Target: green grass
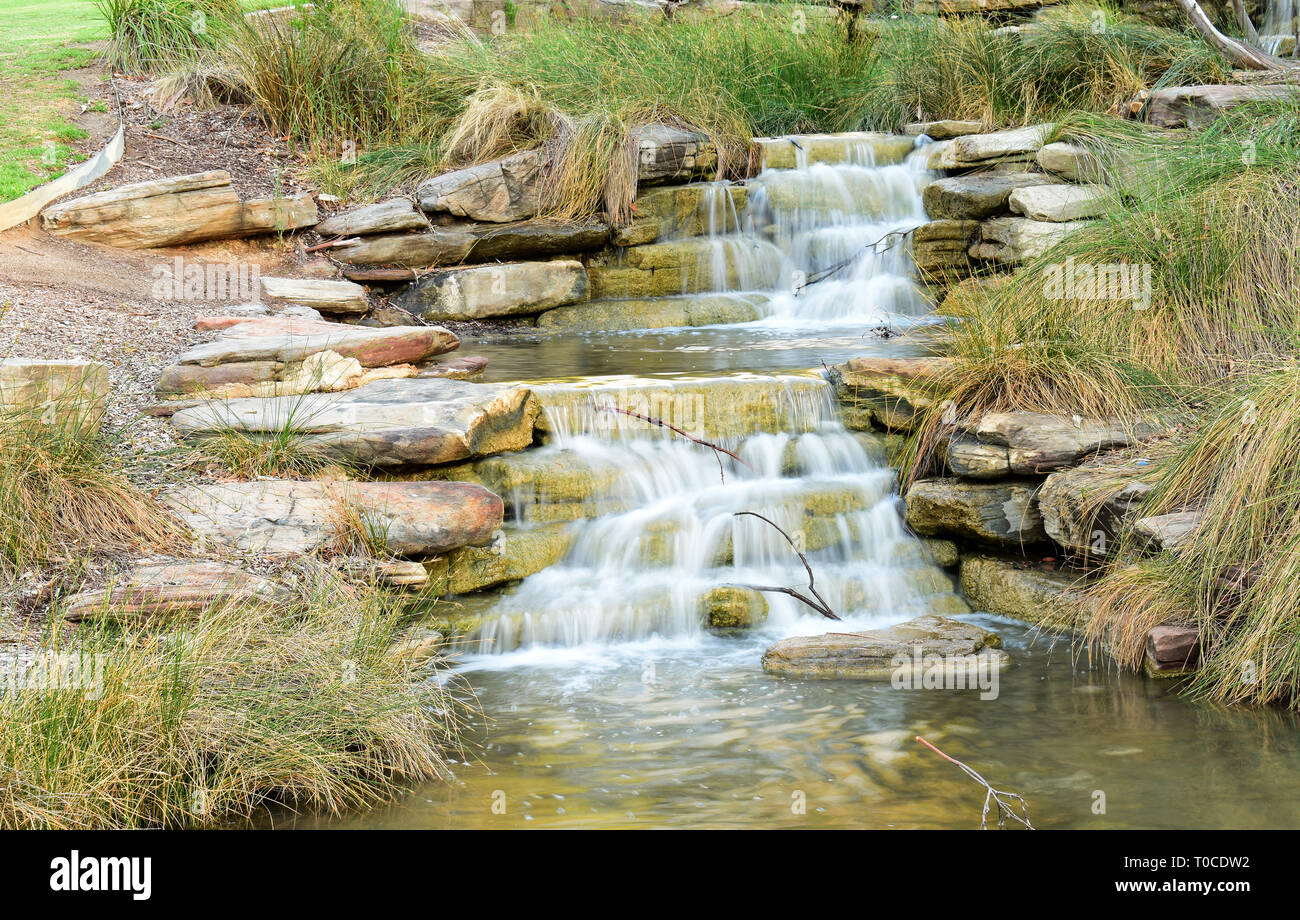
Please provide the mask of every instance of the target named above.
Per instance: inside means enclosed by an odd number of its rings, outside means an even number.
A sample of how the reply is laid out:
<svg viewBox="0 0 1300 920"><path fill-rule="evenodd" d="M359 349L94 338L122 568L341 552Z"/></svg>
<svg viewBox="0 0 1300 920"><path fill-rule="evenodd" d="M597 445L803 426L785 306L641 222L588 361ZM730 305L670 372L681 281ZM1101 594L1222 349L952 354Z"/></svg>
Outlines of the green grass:
<svg viewBox="0 0 1300 920"><path fill-rule="evenodd" d="M89 688L0 687L0 828L55 828L227 827L247 821L269 806L336 814L391 799L411 783L446 776L446 755L457 751L462 705L453 689L429 678L429 663L393 651L403 607L375 587L350 585L326 568L298 565L294 590L277 602L216 604L192 621L172 623L166 631L111 615L81 627L55 626L41 651L85 664L81 672L98 677Z"/></svg>

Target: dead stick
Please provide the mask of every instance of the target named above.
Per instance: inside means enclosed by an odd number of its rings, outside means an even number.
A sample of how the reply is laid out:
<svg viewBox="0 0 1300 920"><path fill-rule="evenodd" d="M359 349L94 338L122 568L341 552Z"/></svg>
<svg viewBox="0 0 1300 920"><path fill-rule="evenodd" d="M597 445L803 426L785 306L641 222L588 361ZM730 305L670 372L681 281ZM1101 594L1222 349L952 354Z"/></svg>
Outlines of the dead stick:
<svg viewBox="0 0 1300 920"><path fill-rule="evenodd" d="M825 617L837 621L841 619L832 609L816 589L814 574L805 554L798 548L789 534L772 520L758 513L750 511L733 512L733 516L753 516L767 523L781 534L802 562L808 576L808 588L815 601L791 588L767 586L745 585L740 586L764 592L776 592L786 594L799 600Z"/></svg>
<svg viewBox="0 0 1300 920"><path fill-rule="evenodd" d="M995 802L998 808L998 827L1003 830L1008 816L1031 830L1035 829L1029 819L1026 800L1021 796L1013 792L996 790L977 772L962 762L948 755L919 735L914 739L958 767L969 776L987 789L981 820L981 829L987 829L987 819L990 803ZM1018 815L1008 803L1003 800L1002 795L1019 800L1022 814Z"/></svg>
<svg viewBox="0 0 1300 920"><path fill-rule="evenodd" d="M315 245L304 249L304 253L310 253L360 242L359 237L344 239L337 239Z"/></svg>

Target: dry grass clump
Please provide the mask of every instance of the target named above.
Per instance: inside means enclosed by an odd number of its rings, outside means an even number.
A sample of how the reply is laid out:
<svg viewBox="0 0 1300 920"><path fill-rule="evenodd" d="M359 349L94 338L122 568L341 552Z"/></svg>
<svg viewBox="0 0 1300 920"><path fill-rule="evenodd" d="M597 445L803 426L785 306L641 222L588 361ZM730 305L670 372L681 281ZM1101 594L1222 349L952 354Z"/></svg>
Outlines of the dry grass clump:
<svg viewBox="0 0 1300 920"><path fill-rule="evenodd" d="M352 586L323 568L304 569L292 597L277 603L217 604L197 619L166 630L145 626L88 625L76 632L53 632L44 651L88 679L89 688L43 686L20 680L0 691L0 827L79 828L202 827L246 822L267 807L279 806L335 814L395 798L408 784L445 776L448 755L457 751L462 705L455 691L428 677L427 664L391 651L401 609L382 591Z"/></svg>
<svg viewBox="0 0 1300 920"><path fill-rule="evenodd" d="M242 14L240 0L94 0L99 11L108 24L110 36L105 55L110 66L115 70L131 74L149 73L160 67L168 67L219 45Z"/></svg>

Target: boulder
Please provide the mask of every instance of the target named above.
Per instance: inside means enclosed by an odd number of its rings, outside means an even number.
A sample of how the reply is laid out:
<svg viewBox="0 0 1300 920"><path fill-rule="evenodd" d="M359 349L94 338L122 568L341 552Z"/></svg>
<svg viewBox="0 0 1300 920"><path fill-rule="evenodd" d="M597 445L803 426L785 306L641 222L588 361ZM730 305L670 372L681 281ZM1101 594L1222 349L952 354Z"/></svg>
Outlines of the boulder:
<svg viewBox="0 0 1300 920"><path fill-rule="evenodd" d="M1036 160L1041 168L1071 182L1085 181L1090 182L1100 181L1103 174L1101 163L1094 154L1081 146L1062 142L1054 142L1045 145L1037 151Z"/></svg>
<svg viewBox="0 0 1300 920"><path fill-rule="evenodd" d="M1250 102L1291 99L1299 92L1296 87L1283 84L1245 84L1241 85L1208 85L1169 87L1152 91L1147 101L1146 119L1149 123L1166 128L1204 127L1232 108Z"/></svg>
<svg viewBox="0 0 1300 920"><path fill-rule="evenodd" d="M713 629L747 629L761 626L766 622L769 606L765 597L757 590L735 586L721 586L712 589L702 595L699 602L702 620L707 627Z"/></svg>
<svg viewBox="0 0 1300 920"><path fill-rule="evenodd" d="M503 505L500 498L478 484L458 482L332 482L261 480L184 486L167 493L164 500L204 543L270 555L295 555L352 543L359 538L384 554L417 559L433 557L464 546L489 545L503 522Z"/></svg>
<svg viewBox="0 0 1300 920"><path fill-rule="evenodd" d="M530 446L539 406L528 388L507 384L482 384L446 379L381 380L346 392L312 396L253 398L210 403L178 411L172 417L173 424L187 437L209 437L233 430L271 435L293 425L305 446L363 467L398 468L438 465Z"/></svg>
<svg viewBox="0 0 1300 920"><path fill-rule="evenodd" d="M369 308L365 288L349 281L338 281L311 279L298 279L271 277L260 277L261 292L272 299L311 308L326 314L365 314Z"/></svg>
<svg viewBox="0 0 1300 920"><path fill-rule="evenodd" d="M787 676L816 679L906 680L909 685L928 686L915 671L916 667L937 664L953 676L963 678L957 686L974 689L978 675L1006 667L1010 657L1001 650L1001 638L977 625L937 616L924 616L885 629L873 630L869 633L829 633L817 636L798 636L780 640L766 650L761 663L765 672Z"/></svg>
<svg viewBox="0 0 1300 920"><path fill-rule="evenodd" d="M705 326L719 324L751 322L765 315L761 308L768 298L761 294L716 294L712 295L691 295L643 300L600 300L556 308L538 316L537 327L541 330L566 333L581 332L621 331L644 329Z"/></svg>
<svg viewBox="0 0 1300 920"><path fill-rule="evenodd" d="M978 220L1007 210L1009 197L1019 189L1035 186L1049 186L1060 181L1054 177L1043 173L1015 172L996 172L991 172L938 179L923 188L923 200L927 215L933 219L964 220Z"/></svg>
<svg viewBox="0 0 1300 920"><path fill-rule="evenodd" d="M753 139L759 150L764 169L793 169L820 163L837 164L883 165L901 162L915 147L914 137L874 132L846 132L829 134L805 134Z"/></svg>
<svg viewBox="0 0 1300 920"><path fill-rule="evenodd" d="M984 127L982 121L960 120L940 120L910 123L904 126L904 134L911 136L926 136L936 141L946 140L962 136L981 133Z"/></svg>
<svg viewBox="0 0 1300 920"><path fill-rule="evenodd" d="M498 160L452 171L425 181L415 190L421 207L425 212L445 212L456 216L497 223L523 220L534 216L538 208L541 177L541 158L537 150L530 150Z"/></svg>
<svg viewBox="0 0 1300 920"><path fill-rule="evenodd" d="M633 206L633 217L630 223L613 231L610 241L617 246L643 245L665 239L735 232L739 229L739 217L744 211L748 198L748 188L743 185L720 185L716 183L693 183L684 185L653 187L639 194Z"/></svg>
<svg viewBox="0 0 1300 920"><path fill-rule="evenodd" d="M1007 448L1007 459L1010 472L1029 475L1047 473L1073 466L1086 457L1102 450L1133 445L1157 435L1163 430L1152 421L1123 422L1117 419L1099 419L1076 416L1069 417L1027 411L987 412L969 429L975 438L984 443Z"/></svg>
<svg viewBox="0 0 1300 920"><path fill-rule="evenodd" d="M1199 631L1194 627L1163 624L1150 629L1145 650L1146 671L1153 676L1166 677L1181 676L1194 671L1199 661Z"/></svg>
<svg viewBox="0 0 1300 920"><path fill-rule="evenodd" d="M921 278L928 281L940 281L970 275L971 263L968 250L978 235L980 224L973 220L949 220L943 219L916 226L911 235L912 258Z"/></svg>
<svg viewBox="0 0 1300 920"><path fill-rule="evenodd" d="M355 208L335 214L317 224L314 230L322 236L345 236L368 235L416 230L427 230L430 226L429 220L414 207L409 199L397 198L374 204Z"/></svg>
<svg viewBox="0 0 1300 920"><path fill-rule="evenodd" d="M152 248L272 232L283 232L315 225L318 218L315 202L310 196L240 201L226 171L212 171L187 176L136 183L51 206L42 213L43 228L53 234L73 239L133 249Z"/></svg>
<svg viewBox="0 0 1300 920"><path fill-rule="evenodd" d="M209 561L142 565L113 580L106 587L79 593L69 598L63 609L63 615L68 621L103 620L122 622L147 622L194 618L216 606L276 603L289 594L284 587L268 579L231 565Z"/></svg>
<svg viewBox="0 0 1300 920"><path fill-rule="evenodd" d="M576 253L602 248L610 238L610 228L604 221L592 220L576 222L536 219L504 224L468 222L436 226L424 233L371 236L331 250L331 257L355 265L391 265L422 268Z"/></svg>
<svg viewBox="0 0 1300 920"><path fill-rule="evenodd" d="M942 373L953 365L953 359L944 357L891 358L881 357L860 357L832 367L829 376L841 404L860 412L866 411L877 426L893 431L907 431L915 427L922 413L933 404Z"/></svg>
<svg viewBox="0 0 1300 920"><path fill-rule="evenodd" d="M1008 203L1013 212L1037 221L1064 222L1102 216L1111 194L1102 186L1061 184L1018 188L1009 195Z"/></svg>
<svg viewBox="0 0 1300 920"><path fill-rule="evenodd" d="M989 482L976 482L948 478L916 481L905 495L907 524L918 533L927 536L942 536L994 545L1019 546L1044 541L1047 537L1037 505L1036 495L1040 482L1029 479L1008 479Z"/></svg>
<svg viewBox="0 0 1300 920"><path fill-rule="evenodd" d="M1153 487L1136 477L1143 469L1137 460L1112 458L1104 456L1088 463L1047 476L1039 493L1038 504L1047 534L1067 551L1087 557L1104 558L1113 554L1118 547L1122 532Z"/></svg>
<svg viewBox="0 0 1300 920"><path fill-rule="evenodd" d="M943 461L954 474L964 479L999 479L1012 474L1007 446L986 443L967 435L957 434L948 439L941 449Z"/></svg>
<svg viewBox="0 0 1300 920"><path fill-rule="evenodd" d="M974 609L1048 627L1060 628L1077 625L1076 616L1086 616L1087 608L1082 592L1083 580L1079 573L1046 568L1023 560L1010 560L984 555L963 556L960 571L961 588Z"/></svg>
<svg viewBox="0 0 1300 920"><path fill-rule="evenodd" d="M435 271L416 281L394 300L396 305L429 320L468 320L534 314L562 305L576 303L587 299L588 289L587 273L582 264L574 259L556 261L504 263Z"/></svg>
<svg viewBox="0 0 1300 920"><path fill-rule="evenodd" d="M1014 264L1030 260L1043 254L1070 234L1088 226L1088 221L1053 222L1032 220L1021 217L999 217L984 221L979 226L979 239L967 250L971 258L1005 264Z"/></svg>
<svg viewBox="0 0 1300 920"><path fill-rule="evenodd" d="M1198 509L1174 512L1161 515L1142 517L1135 520L1132 526L1133 531L1153 551L1178 552L1186 546L1202 522L1204 512Z"/></svg>
<svg viewBox="0 0 1300 920"><path fill-rule="evenodd" d="M105 364L79 359L49 360L14 358L0 359L0 416L15 415L38 418L43 423L60 425L70 432L82 435L92 434L98 430L106 411L109 386L108 368Z"/></svg>
<svg viewBox="0 0 1300 920"><path fill-rule="evenodd" d="M982 134L969 134L932 145L928 163L930 169L968 169L1010 161L1021 162L1028 161L1043 145L1046 137L1054 126L1049 123Z"/></svg>
<svg viewBox="0 0 1300 920"><path fill-rule="evenodd" d="M656 124L639 127L632 132L631 141L637 151L637 184L679 183L716 174L718 166L717 147L707 135L666 125Z"/></svg>

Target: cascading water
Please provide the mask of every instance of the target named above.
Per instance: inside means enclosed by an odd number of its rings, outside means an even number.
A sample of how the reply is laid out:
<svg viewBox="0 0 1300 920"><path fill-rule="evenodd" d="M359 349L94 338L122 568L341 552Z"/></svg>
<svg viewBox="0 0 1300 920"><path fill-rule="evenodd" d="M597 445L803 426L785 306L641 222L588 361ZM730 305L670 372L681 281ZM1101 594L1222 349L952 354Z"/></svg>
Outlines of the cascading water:
<svg viewBox="0 0 1300 920"><path fill-rule="evenodd" d="M1291 53L1294 57L1297 52L1296 44L1298 27L1296 21L1297 11L1296 0L1267 0L1264 17L1258 29L1261 44L1265 51L1274 54L1282 53L1288 45Z"/></svg>

